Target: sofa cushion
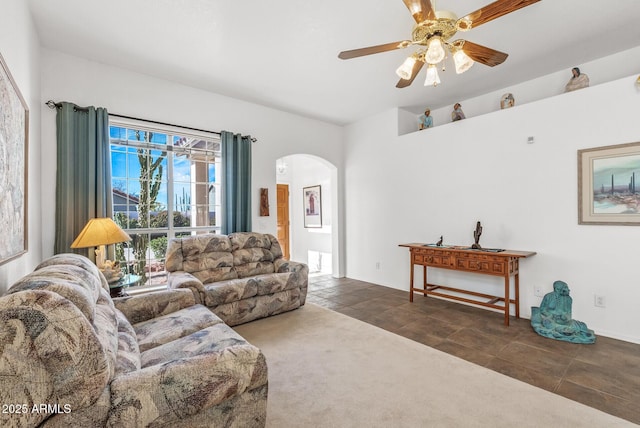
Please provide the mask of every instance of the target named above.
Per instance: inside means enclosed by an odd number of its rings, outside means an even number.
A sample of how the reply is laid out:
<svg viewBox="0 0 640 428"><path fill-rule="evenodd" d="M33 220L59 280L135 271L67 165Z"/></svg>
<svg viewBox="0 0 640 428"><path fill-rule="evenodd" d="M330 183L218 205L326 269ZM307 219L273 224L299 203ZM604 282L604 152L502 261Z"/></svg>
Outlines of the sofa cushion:
<svg viewBox="0 0 640 428"><path fill-rule="evenodd" d="M100 291L100 286L87 279L86 272L81 268L71 265L49 265L33 272L23 277L13 284L6 294L14 293L27 290L43 289L56 293L72 302L85 316L92 323L95 316L95 307Z"/></svg>
<svg viewBox="0 0 640 428"><path fill-rule="evenodd" d="M191 274L204 284L214 282L235 279L239 277L236 271L233 267L219 267L221 268L203 269L203 270L187 272ZM229 258L232 259L232 255L228 253Z"/></svg>
<svg viewBox="0 0 640 428"><path fill-rule="evenodd" d="M113 302L116 308L123 313L126 318L133 324L135 324L189 307L196 303L193 293L188 290L166 290L140 295L117 298Z"/></svg>
<svg viewBox="0 0 640 428"><path fill-rule="evenodd" d="M62 253L50 257L39 264L35 270L39 270L47 266L54 265L71 265L79 267L89 273L92 278L96 278L101 287L108 292L110 291L107 280L94 263L87 258L78 254L70 253ZM97 300L97 293L96 298Z"/></svg>
<svg viewBox="0 0 640 428"><path fill-rule="evenodd" d="M166 269L171 272L178 270L183 270L191 273L196 271L200 271L206 268L227 267L232 267L232 260L229 256L231 251L231 244L227 235L204 234L182 238L176 238L169 241L167 248L165 263ZM205 266L201 259L207 259L215 265ZM220 262L215 260L221 257L225 258L225 254L227 258Z"/></svg>
<svg viewBox="0 0 640 428"><path fill-rule="evenodd" d="M214 308L222 304L230 303L252 297L273 294L278 292L295 288L299 286L295 273L286 272L284 273L271 273L215 283L207 284L204 286L205 292L205 304L207 307Z"/></svg>
<svg viewBox="0 0 640 428"><path fill-rule="evenodd" d="M262 248L250 248L246 249L237 250L233 251L233 262L234 266L236 266L254 262L273 262L274 258L273 254L269 250Z"/></svg>
<svg viewBox="0 0 640 428"><path fill-rule="evenodd" d="M139 346L138 345L137 336L133 327L122 313L118 310L116 310L116 316L118 323L118 350L116 362L115 373L116 376L133 371L139 370L141 366Z"/></svg>
<svg viewBox="0 0 640 428"><path fill-rule="evenodd" d="M247 279L237 279L231 280L208 284L204 285L205 293L205 305L209 307L215 307L221 304L248 298L257 295L257 283L250 278Z"/></svg>
<svg viewBox="0 0 640 428"><path fill-rule="evenodd" d="M118 348L118 324L116 316L116 310L108 293L104 290L100 288L101 295L96 303L95 318L92 324L97 338L101 343L103 352L105 353L109 367L109 377L112 378L115 372L116 363Z"/></svg>
<svg viewBox="0 0 640 428"><path fill-rule="evenodd" d="M297 287L292 289L261 296L256 296L246 299L223 304L211 309L214 313L222 319L227 325L232 326L245 323L268 316L277 314L298 308L301 304L301 290Z"/></svg>
<svg viewBox="0 0 640 428"><path fill-rule="evenodd" d="M221 350L225 348L237 345L246 345L249 343L228 326L224 323L220 323L195 332L189 335L153 348L146 351L141 354L141 364L143 368L183 358L191 357L202 354Z"/></svg>
<svg viewBox="0 0 640 428"><path fill-rule="evenodd" d="M299 287L296 275L291 275L293 274L288 272L286 273L274 273L256 276L252 278L257 284L257 295L267 295L286 290L288 290Z"/></svg>
<svg viewBox="0 0 640 428"><path fill-rule="evenodd" d="M251 232L238 232L229 235L233 251L233 264L239 278L246 278L252 276L276 272L273 262L282 255L277 239L271 235ZM272 249L278 250L274 253Z"/></svg>
<svg viewBox="0 0 640 428"><path fill-rule="evenodd" d="M271 240L268 234L253 232L236 232L228 235L230 242L232 251L251 248L260 248L271 249Z"/></svg>
<svg viewBox="0 0 640 428"><path fill-rule="evenodd" d="M259 349L251 345L244 344L225 348L216 352L204 352L189 358L171 360L161 364L152 365L135 372L118 377L111 383L112 405L107 426L114 427L150 427L185 426L194 427L235 426L265 426L256 424L248 425L234 423L233 417L236 413L233 398L253 389L257 389L267 385L267 367L264 356ZM208 411L214 406L218 406L214 414L219 416L205 420L198 414ZM263 420L262 413L267 405L258 407L260 413L253 418ZM231 420L230 424L218 424L218 420ZM223 419L222 414L232 416Z"/></svg>
<svg viewBox="0 0 640 428"><path fill-rule="evenodd" d="M0 323L3 327L0 331L0 377L2 384L0 391L0 403L32 403L69 404L73 410L92 405L104 391L110 379L110 365L102 345L88 319L72 302L56 293L45 290L29 290L6 295L0 299ZM33 412L21 417L20 422L25 426L37 426L48 414ZM0 426L15 426L11 423L3 424L4 415L0 415Z"/></svg>
<svg viewBox="0 0 640 428"><path fill-rule="evenodd" d="M222 320L202 305L195 305L184 309L152 319L133 325L138 341L140 352L143 352L155 347L188 335L202 329L222 322Z"/></svg>
<svg viewBox="0 0 640 428"><path fill-rule="evenodd" d="M252 277L258 275L269 274L275 272L275 268L273 262L253 262L235 266L234 270L235 269L239 278L243 278Z"/></svg>

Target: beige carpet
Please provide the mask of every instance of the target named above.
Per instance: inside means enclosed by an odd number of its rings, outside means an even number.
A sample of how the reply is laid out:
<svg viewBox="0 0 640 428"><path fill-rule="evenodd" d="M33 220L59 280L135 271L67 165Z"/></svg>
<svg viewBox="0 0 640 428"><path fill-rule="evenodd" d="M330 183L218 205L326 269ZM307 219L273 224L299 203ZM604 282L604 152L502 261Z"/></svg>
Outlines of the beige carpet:
<svg viewBox="0 0 640 428"><path fill-rule="evenodd" d="M341 314L307 303L302 309L235 327L237 331L251 343L261 348L266 356L269 370L268 427L559 427L602 427L635 426L629 422L484 368Z"/></svg>

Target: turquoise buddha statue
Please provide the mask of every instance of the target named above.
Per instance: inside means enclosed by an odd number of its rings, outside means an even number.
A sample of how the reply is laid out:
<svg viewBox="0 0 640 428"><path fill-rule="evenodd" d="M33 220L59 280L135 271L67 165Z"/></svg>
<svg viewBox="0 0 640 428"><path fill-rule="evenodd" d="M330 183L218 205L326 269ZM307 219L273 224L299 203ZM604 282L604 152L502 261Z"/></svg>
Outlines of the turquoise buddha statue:
<svg viewBox="0 0 640 428"><path fill-rule="evenodd" d="M553 285L554 291L545 295L541 303L540 307L532 307L531 324L535 331L542 336L552 339L582 344L590 344L595 342L596 337L593 331L587 328L586 323L572 319L572 299L569 295L569 287L564 281L555 281Z"/></svg>

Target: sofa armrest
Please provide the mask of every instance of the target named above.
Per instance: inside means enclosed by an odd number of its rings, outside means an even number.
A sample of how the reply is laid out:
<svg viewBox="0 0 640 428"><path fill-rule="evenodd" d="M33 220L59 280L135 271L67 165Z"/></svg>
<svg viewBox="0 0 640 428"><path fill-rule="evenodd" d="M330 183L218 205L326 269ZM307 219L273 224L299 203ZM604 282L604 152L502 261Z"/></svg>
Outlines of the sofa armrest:
<svg viewBox="0 0 640 428"><path fill-rule="evenodd" d="M168 272L168 285L170 289L190 289L192 292L195 299L196 303L200 304L204 303L205 291L203 283L190 273L183 271Z"/></svg>
<svg viewBox="0 0 640 428"><path fill-rule="evenodd" d="M164 426L199 413L222 402L267 383L267 365L263 354L257 347L247 344L226 347L216 352L210 352L192 357L166 362L123 375L114 379L111 384L112 408L108 426Z"/></svg>
<svg viewBox="0 0 640 428"><path fill-rule="evenodd" d="M133 296L114 298L113 302L116 308L122 312L132 325L134 324L174 312L192 306L196 304L193 294L190 290L176 289L142 294Z"/></svg>
<svg viewBox="0 0 640 428"><path fill-rule="evenodd" d="M308 266L304 263L292 261L280 258L280 259L275 260L274 264L276 273L291 272L299 272L308 275Z"/></svg>

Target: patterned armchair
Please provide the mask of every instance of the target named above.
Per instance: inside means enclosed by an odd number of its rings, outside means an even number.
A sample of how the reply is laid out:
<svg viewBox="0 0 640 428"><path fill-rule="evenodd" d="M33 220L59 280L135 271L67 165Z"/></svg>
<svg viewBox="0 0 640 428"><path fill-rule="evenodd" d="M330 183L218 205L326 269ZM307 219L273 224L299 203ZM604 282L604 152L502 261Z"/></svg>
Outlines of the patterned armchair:
<svg viewBox="0 0 640 428"><path fill-rule="evenodd" d="M233 426L252 427L265 425L267 392L267 367L262 351L248 343L204 306L196 304L190 290L174 290L111 300L105 278L88 259L74 254L61 254L48 259L10 288L0 299L0 402L4 406L0 416L0 427L131 427L154 426L190 427Z"/></svg>
<svg viewBox="0 0 640 428"><path fill-rule="evenodd" d="M169 277L169 287L173 289L187 288L192 291L196 302L206 305L227 324L231 326L295 309L305 304L308 284L308 268L306 264L285 260L279 243L273 235L251 232L239 232L226 235L205 234L170 240L167 248L166 267Z"/></svg>

